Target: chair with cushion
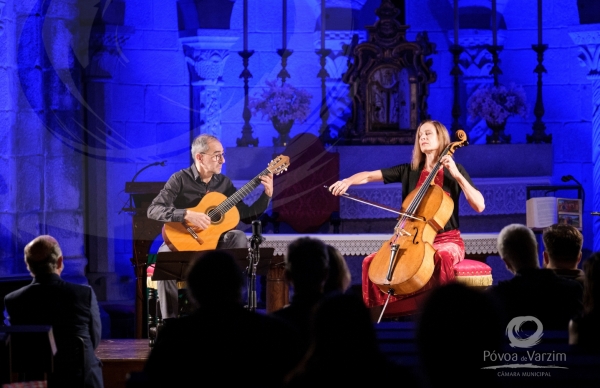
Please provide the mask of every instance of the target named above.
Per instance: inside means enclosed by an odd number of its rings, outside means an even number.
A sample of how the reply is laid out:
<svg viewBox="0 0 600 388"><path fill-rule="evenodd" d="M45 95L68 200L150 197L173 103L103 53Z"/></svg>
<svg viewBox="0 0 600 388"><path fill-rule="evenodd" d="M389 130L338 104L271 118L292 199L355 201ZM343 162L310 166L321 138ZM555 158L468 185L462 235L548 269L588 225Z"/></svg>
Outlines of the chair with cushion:
<svg viewBox="0 0 600 388"><path fill-rule="evenodd" d="M455 277L456 281L460 282L473 287L488 287L492 285L493 280L491 267L485 263L477 260L473 260L465 258L454 267Z"/></svg>

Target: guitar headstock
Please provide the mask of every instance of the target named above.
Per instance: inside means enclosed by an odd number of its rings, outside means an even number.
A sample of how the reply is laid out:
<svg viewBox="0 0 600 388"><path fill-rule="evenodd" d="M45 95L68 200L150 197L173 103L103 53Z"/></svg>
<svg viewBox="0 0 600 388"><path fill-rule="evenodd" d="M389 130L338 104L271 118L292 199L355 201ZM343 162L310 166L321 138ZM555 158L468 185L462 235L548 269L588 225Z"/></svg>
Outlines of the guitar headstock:
<svg viewBox="0 0 600 388"><path fill-rule="evenodd" d="M290 161L289 157L284 155L279 155L274 159L270 162L267 168L269 171L275 175L278 175L288 170L286 169L289 167Z"/></svg>

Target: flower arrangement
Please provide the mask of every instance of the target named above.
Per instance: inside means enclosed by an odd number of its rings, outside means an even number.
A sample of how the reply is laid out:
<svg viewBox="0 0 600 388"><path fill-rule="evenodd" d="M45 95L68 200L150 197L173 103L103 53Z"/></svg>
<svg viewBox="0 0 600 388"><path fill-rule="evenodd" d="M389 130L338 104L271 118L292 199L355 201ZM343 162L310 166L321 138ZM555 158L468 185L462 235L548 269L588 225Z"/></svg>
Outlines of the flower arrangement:
<svg viewBox="0 0 600 388"><path fill-rule="evenodd" d="M268 119L278 121L282 123L293 121L304 121L307 119L310 109L311 94L304 90L296 88L288 83L283 83L279 85L276 79L271 81L266 81L267 86L263 90L257 97L251 97L248 106L253 114L261 114L263 118L267 117Z"/></svg>
<svg viewBox="0 0 600 388"><path fill-rule="evenodd" d="M512 83L507 87L502 85L495 87L482 87L473 93L468 102L468 109L469 113L472 118L480 117L486 121L490 125L500 125L505 123L509 116L518 115L526 119L528 111L528 107L525 93L522 87Z"/></svg>

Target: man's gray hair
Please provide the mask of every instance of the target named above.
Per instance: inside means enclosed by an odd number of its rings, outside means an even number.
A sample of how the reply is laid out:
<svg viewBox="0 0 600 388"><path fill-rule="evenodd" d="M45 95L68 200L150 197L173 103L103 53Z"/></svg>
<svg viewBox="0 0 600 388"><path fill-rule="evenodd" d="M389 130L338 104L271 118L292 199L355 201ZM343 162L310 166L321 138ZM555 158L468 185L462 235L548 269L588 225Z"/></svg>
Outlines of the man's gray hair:
<svg viewBox="0 0 600 388"><path fill-rule="evenodd" d="M498 252L503 260L508 260L512 263L515 270L523 268L539 268L538 249L536 238L532 230L526 226L521 224L511 224L504 227L500 232L498 236L497 243Z"/></svg>
<svg viewBox="0 0 600 388"><path fill-rule="evenodd" d="M202 134L197 136L192 143L191 151L192 157L195 161L195 155L207 151L209 147L208 143L212 141L219 141L215 136L207 134Z"/></svg>

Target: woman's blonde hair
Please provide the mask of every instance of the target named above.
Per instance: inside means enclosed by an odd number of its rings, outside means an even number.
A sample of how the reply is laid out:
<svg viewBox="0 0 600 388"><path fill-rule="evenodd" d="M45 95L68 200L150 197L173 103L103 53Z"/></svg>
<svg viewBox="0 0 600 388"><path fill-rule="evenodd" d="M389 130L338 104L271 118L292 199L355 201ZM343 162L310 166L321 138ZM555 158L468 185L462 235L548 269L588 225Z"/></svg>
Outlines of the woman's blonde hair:
<svg viewBox="0 0 600 388"><path fill-rule="evenodd" d="M415 141L411 163L411 170L418 170L420 166L425 160L425 154L421 151L419 143L419 134L420 130L425 124L429 123L433 125L436 130L438 136L439 146L437 154L441 154L444 149L450 142L450 138L449 133L447 129L441 122L434 120L426 120L421 123L417 129L415 136Z"/></svg>

